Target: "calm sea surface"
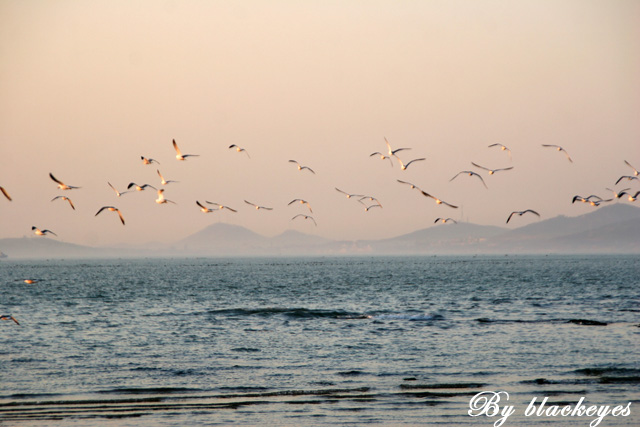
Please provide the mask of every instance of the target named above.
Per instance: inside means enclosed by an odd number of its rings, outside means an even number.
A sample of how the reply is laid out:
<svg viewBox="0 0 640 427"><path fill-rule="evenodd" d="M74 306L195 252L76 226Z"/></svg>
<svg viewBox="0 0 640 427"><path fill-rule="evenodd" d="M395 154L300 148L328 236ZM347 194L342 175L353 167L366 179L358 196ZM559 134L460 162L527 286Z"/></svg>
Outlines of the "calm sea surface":
<svg viewBox="0 0 640 427"><path fill-rule="evenodd" d="M513 411L503 426L589 426L598 416L583 413L588 406L628 408L603 417L601 426L640 425L640 257L634 256L473 257L174 259L0 262L0 314L12 314L20 323L0 321L0 426L174 426L227 425L320 426L353 425L493 425L502 416L489 410L476 417L469 416L471 400L482 391L503 391L499 405L512 405ZM538 403L548 397L540 415L524 413L534 397ZM562 417L558 410L567 406L583 412ZM476 413L486 400L476 399ZM557 416L543 412L557 406ZM38 279L35 284L24 284L23 279Z"/></svg>

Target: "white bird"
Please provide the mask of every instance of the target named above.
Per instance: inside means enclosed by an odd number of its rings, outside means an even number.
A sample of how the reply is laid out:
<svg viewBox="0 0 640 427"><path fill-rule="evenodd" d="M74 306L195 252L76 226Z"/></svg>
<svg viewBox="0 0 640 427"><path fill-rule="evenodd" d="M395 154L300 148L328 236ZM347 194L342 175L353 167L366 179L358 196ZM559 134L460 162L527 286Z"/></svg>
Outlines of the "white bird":
<svg viewBox="0 0 640 427"><path fill-rule="evenodd" d="M273 210L273 208L257 205L246 200L244 200L244 202L252 206L257 210L263 209L268 210Z"/></svg>
<svg viewBox="0 0 640 427"><path fill-rule="evenodd" d="M423 196L431 198L435 200L437 204L443 204L450 207L454 208L458 208L458 206L453 205L446 202L440 199L435 197L421 189L415 185L408 182L404 181L398 179L397 181L400 183L404 184L409 185L411 189L415 189L419 191L420 191Z"/></svg>
<svg viewBox="0 0 640 427"><path fill-rule="evenodd" d="M78 189L81 187L71 186L67 185L57 179L50 173L49 175L52 180L58 184L58 188L62 190L67 190Z"/></svg>
<svg viewBox="0 0 640 427"><path fill-rule="evenodd" d="M211 209L204 206L198 201L196 201L196 203L200 208L200 210L204 213L210 213L215 211L219 209Z"/></svg>
<svg viewBox="0 0 640 427"><path fill-rule="evenodd" d="M367 212L372 208L377 207L382 208L382 205L378 204L375 204L367 206L364 203L360 202L365 206L365 212Z"/></svg>
<svg viewBox="0 0 640 427"><path fill-rule="evenodd" d="M129 191L119 192L119 191L115 189L115 187L108 182L108 184L113 190L116 193L117 197L121 197L120 196L129 192L131 191Z"/></svg>
<svg viewBox="0 0 640 427"><path fill-rule="evenodd" d="M32 226L32 229L36 235L41 236L43 236L49 233L55 236L57 236L57 234L47 229L41 230L34 226Z"/></svg>
<svg viewBox="0 0 640 427"><path fill-rule="evenodd" d="M143 191L148 187L153 188L154 190L158 190L153 186L148 184L139 185L133 182L131 182L127 187L127 189L133 188L134 186L136 191Z"/></svg>
<svg viewBox="0 0 640 427"><path fill-rule="evenodd" d="M401 167L401 170L406 170L411 163L419 161L423 161L427 159L425 158L420 158L414 159L405 164L404 164L400 158L396 156Z"/></svg>
<svg viewBox="0 0 640 427"><path fill-rule="evenodd" d="M500 149L503 151L506 151L511 161L512 159L511 150L504 145L497 143L495 143L490 145L487 147L492 147L496 146L501 148Z"/></svg>
<svg viewBox="0 0 640 427"><path fill-rule="evenodd" d="M50 201L53 201L57 199L61 199L66 201L69 203L73 210L75 210L75 207L72 201L68 197L64 196L56 196Z"/></svg>
<svg viewBox="0 0 640 427"><path fill-rule="evenodd" d="M299 164L296 160L290 160L288 161L296 164L299 171L301 171L305 169L309 170L311 173L315 174L314 170L307 166L303 166Z"/></svg>
<svg viewBox="0 0 640 427"><path fill-rule="evenodd" d="M195 154L185 154L183 155L178 147L177 143L176 142L174 138L172 142L173 144L173 146L177 154L176 155L176 159L182 161L186 160L187 157L196 157L200 155Z"/></svg>
<svg viewBox="0 0 640 427"><path fill-rule="evenodd" d="M477 164L473 162L471 162L472 165L481 169L485 170L489 172L489 175L493 175L495 173L500 171L504 171L513 169L513 167L501 168L497 169L493 169L487 168L483 166Z"/></svg>
<svg viewBox="0 0 640 427"><path fill-rule="evenodd" d="M317 226L317 224L314 218L310 216L302 214L298 214L293 217L292 220L294 220L299 217L303 217L305 219L311 219L315 226Z"/></svg>
<svg viewBox="0 0 640 427"><path fill-rule="evenodd" d="M451 177L450 182L455 179L455 178L461 174L466 174L469 176L475 176L479 178L485 187L486 188L488 188L484 180L481 175L472 171L461 171L452 178Z"/></svg>
<svg viewBox="0 0 640 427"><path fill-rule="evenodd" d="M640 178L637 176L621 176L616 182L615 184L617 185L621 180L626 179L630 181L633 180L640 180Z"/></svg>
<svg viewBox="0 0 640 427"><path fill-rule="evenodd" d="M635 202L640 194L640 191L638 191L633 195L632 195L629 193L624 192L621 194L627 194L628 196L628 200L631 202Z"/></svg>
<svg viewBox="0 0 640 427"><path fill-rule="evenodd" d="M336 187L335 188L336 190L341 193L346 195L347 198L358 197L363 197L363 195L359 194L353 194L345 192L341 190Z"/></svg>
<svg viewBox="0 0 640 427"><path fill-rule="evenodd" d="M244 148L240 147L235 144L231 144L228 148L231 149L235 148L238 153L243 152L250 158L250 156L248 152Z"/></svg>
<svg viewBox="0 0 640 427"><path fill-rule="evenodd" d="M379 156L381 160L386 160L387 158L390 162L390 166L393 167L393 162L391 157L389 156L387 156L379 152L374 152L369 155L369 157L378 156Z"/></svg>
<svg viewBox="0 0 640 427"><path fill-rule="evenodd" d="M176 204L175 202L164 198L164 194L163 194L165 190L163 189L159 189L158 191L157 189L157 194L158 198L154 201L158 204L164 204L169 203Z"/></svg>
<svg viewBox="0 0 640 427"><path fill-rule="evenodd" d="M156 160L151 158L147 158L143 156L141 156L142 163L146 165L149 165L155 162L155 163L159 164L161 163Z"/></svg>
<svg viewBox="0 0 640 427"><path fill-rule="evenodd" d="M558 151L563 152L567 158L570 162L573 162L567 151L563 148L561 146L549 144L541 144L543 147L554 148Z"/></svg>
<svg viewBox="0 0 640 427"><path fill-rule="evenodd" d="M404 184L409 185L411 189L417 189L419 191L423 191L420 188L413 184L408 182L404 181L398 179L397 181L400 183Z"/></svg>
<svg viewBox="0 0 640 427"><path fill-rule="evenodd" d="M96 216L102 212L102 211L106 210L114 212L117 212L118 215L123 226L124 224L125 226L125 221L119 209L113 206L104 206L100 208L94 216Z"/></svg>
<svg viewBox="0 0 640 427"><path fill-rule="evenodd" d="M169 180L165 180L161 173L160 173L159 169L157 169L157 173L161 179L161 183L162 185L166 185L170 183L176 183L179 181Z"/></svg>
<svg viewBox="0 0 640 427"><path fill-rule="evenodd" d="M625 192L628 190L630 190L630 188L626 188L619 191L618 191L608 188L605 189L613 193L614 197L614 199L620 198L625 194L629 194Z"/></svg>
<svg viewBox="0 0 640 427"><path fill-rule="evenodd" d="M508 224L513 215L517 214L517 215L521 216L525 214L526 213L532 213L539 217L540 217L540 214L533 210L529 209L522 211L515 211L510 214L506 221Z"/></svg>
<svg viewBox="0 0 640 427"><path fill-rule="evenodd" d="M362 196L358 201L362 203L363 200L368 200L372 202L374 202L382 207L382 206L379 200L376 198L372 196Z"/></svg>
<svg viewBox="0 0 640 427"><path fill-rule="evenodd" d="M20 325L20 323L11 315L0 315L0 320L11 320L17 324Z"/></svg>
<svg viewBox="0 0 640 427"><path fill-rule="evenodd" d="M388 150L388 155L389 157L397 155L396 154L396 153L404 150L410 150L410 148L404 148L392 149L392 148L386 137L384 137Z"/></svg>
<svg viewBox="0 0 640 427"><path fill-rule="evenodd" d="M237 212L237 210L222 204L215 202L206 201L206 203L217 206L218 211L219 210L221 210L225 209L235 213Z"/></svg>
<svg viewBox="0 0 640 427"><path fill-rule="evenodd" d="M0 186L0 192L10 201L12 201L12 199L8 192L7 191L4 187Z"/></svg>
<svg viewBox="0 0 640 427"><path fill-rule="evenodd" d="M301 204L305 204L311 213L313 213L312 209L308 201L301 199L294 199L287 204L290 205L296 202L298 202Z"/></svg>
<svg viewBox="0 0 640 427"><path fill-rule="evenodd" d="M632 169L633 169L634 173L634 176L638 176L640 175L640 171L639 171L628 162L629 161L624 160L624 163Z"/></svg>
<svg viewBox="0 0 640 427"><path fill-rule="evenodd" d="M438 217L434 222L434 223L443 222L443 223L452 222L458 224L456 223L458 222L451 218L444 218Z"/></svg>

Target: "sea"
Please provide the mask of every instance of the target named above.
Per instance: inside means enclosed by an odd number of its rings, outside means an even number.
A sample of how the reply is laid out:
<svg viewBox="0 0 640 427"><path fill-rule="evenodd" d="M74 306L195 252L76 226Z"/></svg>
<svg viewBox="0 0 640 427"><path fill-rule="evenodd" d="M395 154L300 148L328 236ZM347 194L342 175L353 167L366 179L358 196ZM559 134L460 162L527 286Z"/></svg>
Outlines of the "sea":
<svg viewBox="0 0 640 427"><path fill-rule="evenodd" d="M478 256L133 259L0 261L0 315L12 315L20 325L8 319L0 322L0 425L5 426L389 426L640 426L640 255L535 255Z"/></svg>

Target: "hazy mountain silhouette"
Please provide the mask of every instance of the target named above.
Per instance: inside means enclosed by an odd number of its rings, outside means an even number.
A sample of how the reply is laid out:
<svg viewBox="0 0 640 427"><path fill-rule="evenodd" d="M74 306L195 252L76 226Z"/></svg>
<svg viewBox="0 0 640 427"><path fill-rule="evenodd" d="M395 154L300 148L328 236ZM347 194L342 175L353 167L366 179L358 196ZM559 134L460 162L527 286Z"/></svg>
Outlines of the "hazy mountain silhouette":
<svg viewBox="0 0 640 427"><path fill-rule="evenodd" d="M153 256L273 256L367 254L481 254L542 253L640 253L640 208L624 203L613 203L576 217L559 216L534 222L516 229L461 223L440 224L389 239L353 241L336 241L292 230L288 230L274 237L266 237L241 226L222 223L217 223L161 249L148 249L94 248L62 242L51 238L28 237L13 239L0 239L0 251L10 259L19 258L83 258Z"/></svg>

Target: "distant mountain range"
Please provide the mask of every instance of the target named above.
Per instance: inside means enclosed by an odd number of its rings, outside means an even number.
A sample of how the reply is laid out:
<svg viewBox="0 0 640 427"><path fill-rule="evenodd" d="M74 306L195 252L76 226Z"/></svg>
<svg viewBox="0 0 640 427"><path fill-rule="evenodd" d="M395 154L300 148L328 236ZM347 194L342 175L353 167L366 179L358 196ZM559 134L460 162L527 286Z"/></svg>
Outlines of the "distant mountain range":
<svg viewBox="0 0 640 427"><path fill-rule="evenodd" d="M640 208L627 204L619 203L601 207L590 213L575 217L558 216L515 229L466 223L441 224L392 238L376 240L338 241L290 230L274 237L266 237L240 226L221 223L211 225L160 250L153 250L89 247L62 242L53 239L32 237L26 238L0 239L0 251L10 259L31 258L97 258L149 256L165 257L176 256L272 256L366 254L376 255L413 254L489 254L584 253L640 253Z"/></svg>

